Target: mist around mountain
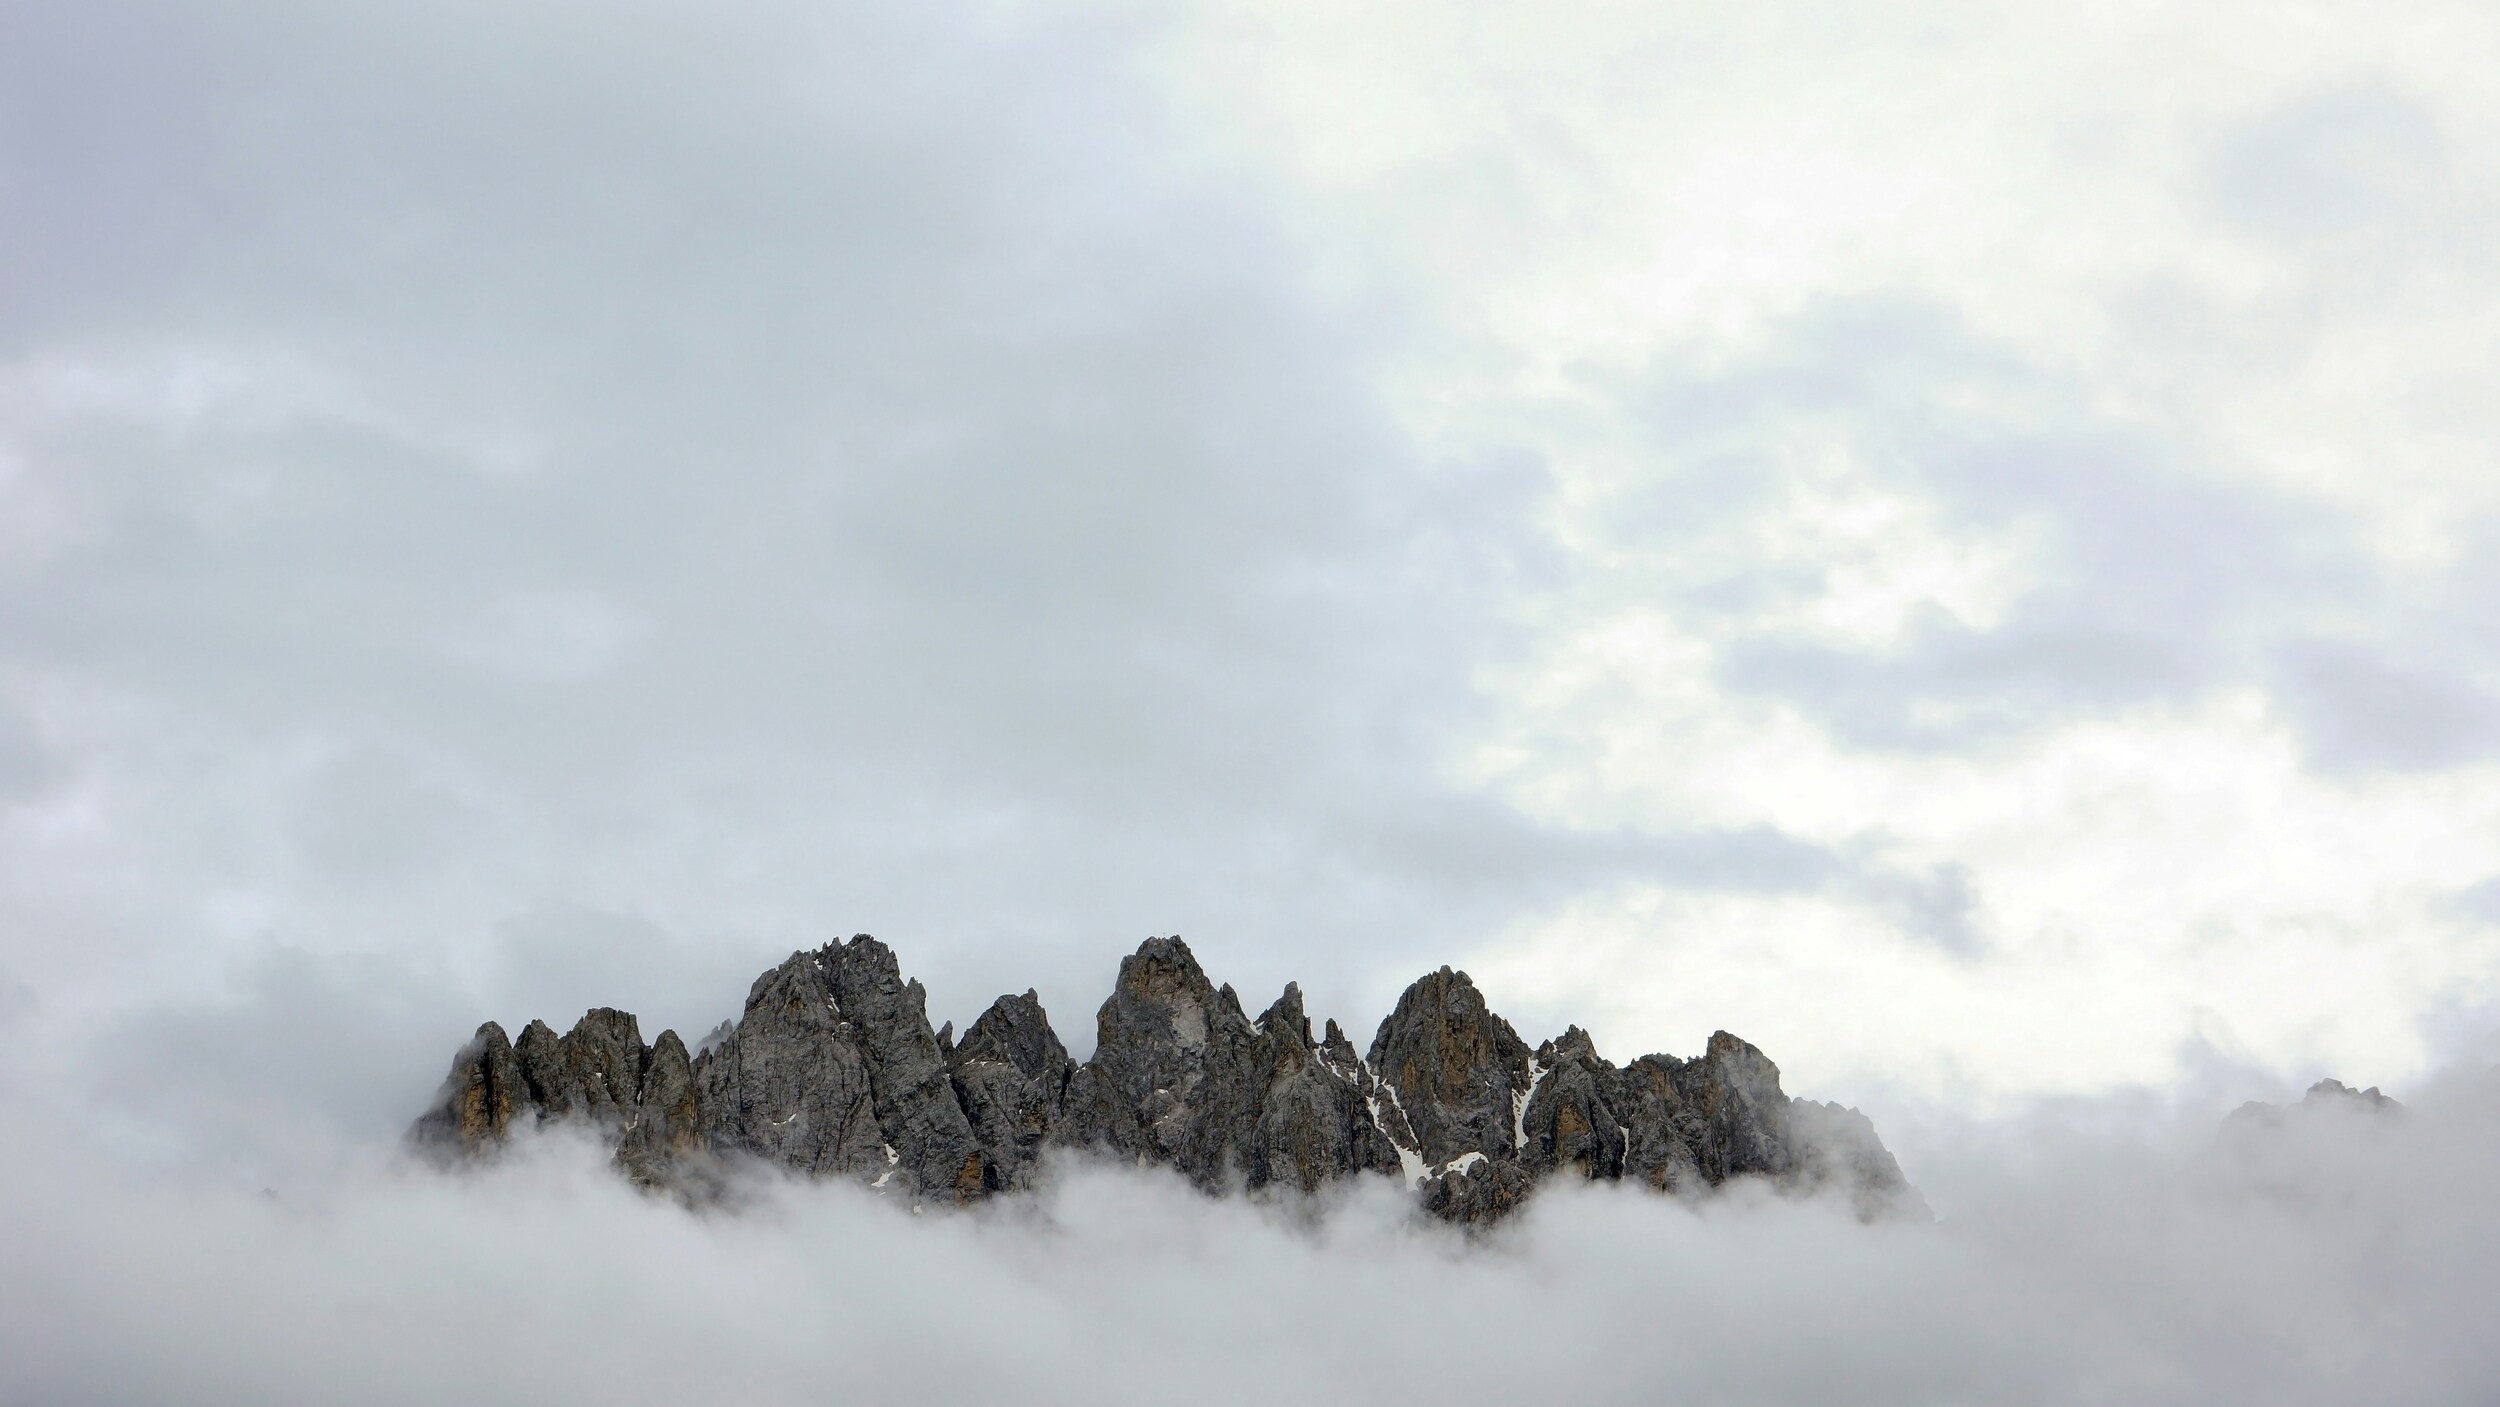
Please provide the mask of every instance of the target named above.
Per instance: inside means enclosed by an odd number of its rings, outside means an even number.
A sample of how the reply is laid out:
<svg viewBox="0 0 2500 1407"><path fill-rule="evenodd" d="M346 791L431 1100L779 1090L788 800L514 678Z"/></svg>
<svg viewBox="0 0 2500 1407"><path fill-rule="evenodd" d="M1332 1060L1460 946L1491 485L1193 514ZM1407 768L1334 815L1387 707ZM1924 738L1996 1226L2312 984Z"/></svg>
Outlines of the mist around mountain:
<svg viewBox="0 0 2500 1407"><path fill-rule="evenodd" d="M519 1122L494 1154L449 1173L395 1150L321 1186L278 1194L191 1176L141 1177L123 1150L2 1083L0 1115L38 1156L0 1159L0 1400L35 1403L434 1404L477 1396L551 1403L811 1403L963 1397L1041 1404L1422 1400L1818 1403L2454 1403L2486 1400L2500 1363L2486 1320L2500 1274L2500 1083L2478 1069L2407 1087L2402 1111L2331 1093L2234 1117L2114 1100L2041 1108L2019 1118L1902 1125L1919 1151L1909 1168L1939 1217L1865 1219L1840 1191L1783 1196L1773 1179L1737 1177L1706 1198L1661 1197L1632 1182L1555 1176L1511 1215L1473 1235L1435 1222L1394 1177L1345 1178L1307 1199L1211 1196L1182 1170L1046 1148L1030 1188L956 1208L748 1159L727 1199L687 1204L618 1175L615 1144L590 1121Z"/></svg>

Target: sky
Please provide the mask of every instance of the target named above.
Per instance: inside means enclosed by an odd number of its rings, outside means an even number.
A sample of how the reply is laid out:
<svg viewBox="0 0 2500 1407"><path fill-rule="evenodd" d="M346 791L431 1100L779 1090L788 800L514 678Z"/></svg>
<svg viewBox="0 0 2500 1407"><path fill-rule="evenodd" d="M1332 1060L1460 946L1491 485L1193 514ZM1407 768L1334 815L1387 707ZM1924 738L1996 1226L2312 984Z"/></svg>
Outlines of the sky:
<svg viewBox="0 0 2500 1407"><path fill-rule="evenodd" d="M1533 1042L1577 1021L1618 1061L1741 1033L1801 1092L1868 1108L1918 1180L1953 1167L1953 1120L2277 1098L2324 1074L2403 1091L2500 1053L2500 473L2497 15L2487 5L1465 4L442 0L427 5L20 0L0 10L0 1033L16 1094L117 1166L285 1191L364 1167L420 1107L470 1029L616 1004L691 1035L734 1013L750 977L796 948L874 932L956 1023L1030 985L1080 1054L1121 954L1175 931L1256 1010L1290 979L1360 1037L1422 971L1463 966Z"/></svg>
<svg viewBox="0 0 2500 1407"><path fill-rule="evenodd" d="M0 8L0 1053L0 1398L37 1402L828 1401L971 1394L1028 1401L2463 1402L2489 1400L2500 1140L2500 336L2500 12L2474 3L2055 5L1188 0L374 0L15 0ZM1290 979L1362 1041L1413 977L1455 963L1533 1043L1576 1021L1618 1062L1739 1032L1802 1094L1863 1107L1939 1220L1874 1225L1743 1186L1703 1205L1560 1187L1486 1239L1423 1223L1383 1184L1288 1208L1207 1199L1160 1175L1067 1162L1030 1198L924 1215L842 1185L755 1181L705 1213L635 1193L561 1130L462 1177L412 1167L397 1143L470 1030L616 1005L695 1037L786 953L863 931L891 942L943 1021L1033 986L1079 1055L1123 953L1175 931L1257 1011ZM2223 1119L2328 1075L2393 1091L2408 1111Z"/></svg>

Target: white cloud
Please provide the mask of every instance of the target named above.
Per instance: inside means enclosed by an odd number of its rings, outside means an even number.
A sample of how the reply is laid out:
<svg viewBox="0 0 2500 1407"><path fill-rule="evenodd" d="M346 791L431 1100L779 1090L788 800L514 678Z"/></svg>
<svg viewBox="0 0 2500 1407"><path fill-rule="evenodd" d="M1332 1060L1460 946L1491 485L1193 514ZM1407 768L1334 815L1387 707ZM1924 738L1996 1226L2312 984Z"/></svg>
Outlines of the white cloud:
<svg viewBox="0 0 2500 1407"><path fill-rule="evenodd" d="M2489 765L2491 661L2464 620L2490 599L2461 566L2489 534L2497 424L2457 387L2500 326L2500 266L2475 239L2500 155L2500 108L2454 46L2491 35L2484 10L2105 6L2082 11L1943 4L1836 19L1826 7L1205 5L1160 35L1152 67L1208 157L1252 174L1327 257L1395 289L1411 327L1383 381L1407 425L1433 446L1512 445L1552 466L1563 583L1519 605L1527 648L1482 674L1500 717L1457 749L1456 772L1557 826L1753 826L1969 876L1981 960L1931 952L1862 894L1728 895L1628 882L1519 919L1475 956L1556 1016L1603 1008L1638 1042L1681 1048L1723 1023L1824 1070L2007 1095L2173 1077L2191 1040L2222 1040L2257 1064L2420 1069L2428 1012L2485 999L2500 968L2500 933L2455 917L2453 895L2500 867L2500 776Z"/></svg>
<svg viewBox="0 0 2500 1407"><path fill-rule="evenodd" d="M83 1156L75 1134L47 1144L61 1157L0 1165L0 1223L13 1271L0 1286L0 1392L20 1401L437 1402L481 1389L551 1401L776 1403L973 1393L1037 1403L1518 1398L1909 1402L2439 1402L2473 1396L2498 1365L2480 1322L2496 1260L2490 1089L2451 1089L2396 1124L2330 1116L2217 1150L2209 1119L2094 1129L2090 1117L1970 1127L1930 1164L1960 1162L1941 1225L1859 1226L1844 1208L1733 1195L1700 1212L1645 1194L1551 1193L1499 1237L1475 1246L1410 1219L1386 1184L1301 1220L1200 1195L1175 1180L1113 1169L1067 1169L1039 1202L916 1216L850 1186L763 1187L739 1215L697 1215L635 1192L580 1145L535 1141L488 1176L453 1177L375 1166L313 1193L136 1181Z"/></svg>

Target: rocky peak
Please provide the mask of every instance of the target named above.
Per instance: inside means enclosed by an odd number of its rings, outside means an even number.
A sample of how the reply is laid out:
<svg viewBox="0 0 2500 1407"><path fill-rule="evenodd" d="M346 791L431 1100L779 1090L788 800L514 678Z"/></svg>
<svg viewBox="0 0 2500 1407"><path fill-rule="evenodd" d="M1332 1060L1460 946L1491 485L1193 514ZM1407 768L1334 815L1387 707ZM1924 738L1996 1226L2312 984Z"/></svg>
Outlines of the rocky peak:
<svg viewBox="0 0 2500 1407"><path fill-rule="evenodd" d="M1529 1049L1505 1020L1492 1013L1469 977L1446 966L1410 985L1377 1031L1367 1059L1373 1071L1394 1090L1426 1164L1440 1167L1470 1153L1501 1161L1515 1156L1517 1100L1525 1096L1531 1082Z"/></svg>
<svg viewBox="0 0 2500 1407"><path fill-rule="evenodd" d="M1777 1175L1787 1172L1791 1161L1784 1116L1788 1099L1781 1089L1777 1067L1755 1047L1726 1031L1712 1034L1703 1056L1685 1064L1676 1081L1685 1102L1704 1130L1698 1149L1703 1173L1713 1182L1742 1173Z"/></svg>
<svg viewBox="0 0 2500 1407"><path fill-rule="evenodd" d="M1030 989L1020 996L1002 995L972 1024L956 1047L956 1062L985 1060L1006 1063L1028 1078L1070 1065L1070 1058L1052 1028L1035 991Z"/></svg>
<svg viewBox="0 0 2500 1407"><path fill-rule="evenodd" d="M1363 1067L1364 1062L1340 1028L1337 1020L1330 1018L1325 1023L1325 1031L1319 1047L1324 1057L1332 1066L1342 1070L1357 1070Z"/></svg>
<svg viewBox="0 0 2500 1407"><path fill-rule="evenodd" d="M1150 939L1122 963L1113 992L1098 1011L1096 1054L1073 1077L1066 1141L1139 1161L1172 1166L1203 1186L1216 1187L1229 1182L1242 1158L1237 1135L1246 1120L1248 1051L1256 1035L1230 987L1214 988L1184 941L1177 936Z"/></svg>
<svg viewBox="0 0 2500 1407"><path fill-rule="evenodd" d="M923 1195L976 1196L991 1180L967 1117L953 1089L948 1068L926 1014L925 990L917 980L904 981L892 949L863 933L845 944L825 946L819 956L838 1006L856 1030L870 1084L875 1118L891 1161Z"/></svg>
<svg viewBox="0 0 2500 1407"><path fill-rule="evenodd" d="M489 1021L481 1025L457 1055L433 1103L411 1131L413 1141L421 1147L440 1152L464 1153L505 1137L517 1107L525 1107L528 1095L520 1077L511 1044L499 1023Z"/></svg>
<svg viewBox="0 0 2500 1407"><path fill-rule="evenodd" d="M2403 1115L2404 1106L2375 1087L2357 1090L2334 1078L2324 1078L2309 1087L2299 1102L2289 1105L2251 1101L2240 1106L2224 1121L2223 1134L2226 1139L2284 1130L2296 1121L2334 1121L2351 1115L2383 1119Z"/></svg>
<svg viewBox="0 0 2500 1407"><path fill-rule="evenodd" d="M2375 1086L2356 1090L2333 1078L2324 1078L2312 1085L2305 1093L2301 1103L2307 1107L2333 1107L2390 1116L2403 1112L2404 1105L2384 1094Z"/></svg>
<svg viewBox="0 0 2500 1407"><path fill-rule="evenodd" d="M706 1050L694 1071L709 1145L715 1152L750 1156L812 1175L883 1173L885 1138L874 1117L866 1055L856 1030L836 1001L823 952L797 952L755 981L734 1031Z"/></svg>
<svg viewBox="0 0 2500 1407"><path fill-rule="evenodd" d="M579 1115L618 1125L631 1122L648 1054L633 1014L605 1007L591 1009L561 1038L554 1037L551 1028L533 1020L515 1054L540 1113L547 1118Z"/></svg>
<svg viewBox="0 0 2500 1407"><path fill-rule="evenodd" d="M1399 1177L1429 1213L1472 1226L1498 1221L1553 1177L1632 1182L1691 1196L1736 1176L1759 1176L1796 1191L1843 1185L1869 1216L1921 1209L1894 1162L1857 1111L1787 1098L1774 1065L1751 1045L1720 1031L1694 1061L1648 1054L1617 1068L1576 1025L1532 1052L1463 973L1444 967L1412 984L1377 1030L1367 1062L1333 1019L1315 1040L1302 989L1291 982L1253 1023L1231 987L1214 984L1179 937L1152 937L1126 958L1097 1016L1097 1051L1082 1065L1069 1057L1034 992L999 997L957 1039L928 1023L925 992L885 944L864 935L790 957L757 979L738 1018L713 1031L692 1054L672 1031L646 1047L632 1014L594 1008L562 1036L533 1020L515 1043L489 1021L465 1044L413 1137L428 1150L473 1156L540 1122L572 1121L608 1139L622 1170L647 1185L700 1196L741 1160L862 1182L916 1201L966 1201L1031 1184L1048 1146L1172 1169L1204 1188L1300 1196L1361 1175ZM2382 1100L2375 1090L2334 1097Z"/></svg>
<svg viewBox="0 0 2500 1407"><path fill-rule="evenodd" d="M1274 1034L1305 1050L1311 1048L1313 1042L1300 988L1296 982L1288 982L1279 998L1258 1018L1257 1027L1262 1034Z"/></svg>
<svg viewBox="0 0 2500 1407"><path fill-rule="evenodd" d="M1599 1063L1593 1040L1588 1033L1575 1025L1570 1025L1563 1035L1546 1041L1536 1052L1537 1063L1545 1070L1552 1070L1571 1063Z"/></svg>
<svg viewBox="0 0 2500 1407"><path fill-rule="evenodd" d="M1002 995L972 1025L948 1056L952 1088L985 1159L985 1191L998 1191L1026 1183L1052 1130L1063 1125L1068 1087L1076 1068L1050 1024L1036 992L1030 989L1020 996Z"/></svg>

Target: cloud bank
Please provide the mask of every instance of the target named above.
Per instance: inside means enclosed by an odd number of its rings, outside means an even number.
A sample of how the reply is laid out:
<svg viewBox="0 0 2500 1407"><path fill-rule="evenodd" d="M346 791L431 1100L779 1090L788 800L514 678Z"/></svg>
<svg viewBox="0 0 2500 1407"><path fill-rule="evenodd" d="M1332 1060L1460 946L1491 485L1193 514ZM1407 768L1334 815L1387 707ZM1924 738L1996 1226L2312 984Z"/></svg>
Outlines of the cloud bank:
<svg viewBox="0 0 2500 1407"><path fill-rule="evenodd" d="M21 1402L439 1402L484 1392L555 1402L816 1402L959 1395L1042 1403L1456 1400L1859 1402L2435 1403L2480 1400L2500 1366L2484 1324L2500 1254L2500 1088L2486 1075L2435 1088L2404 1118L2299 1110L2285 1127L2217 1144L2213 1122L2081 1108L2022 1126L1964 1127L1943 1223L1859 1225L1845 1206L1733 1194L1695 1210L1645 1193L1557 1192L1481 1244L1419 1222L1385 1185L1301 1213L1205 1198L1173 1179L1069 1164L1035 1203L916 1215L850 1186L760 1183L741 1212L698 1215L631 1190L583 1143L533 1137L491 1171L458 1177L374 1164L308 1201L182 1182L141 1183L106 1165L12 1158L0 1179L0 1229L13 1265L0 1291L0 1391Z"/></svg>

